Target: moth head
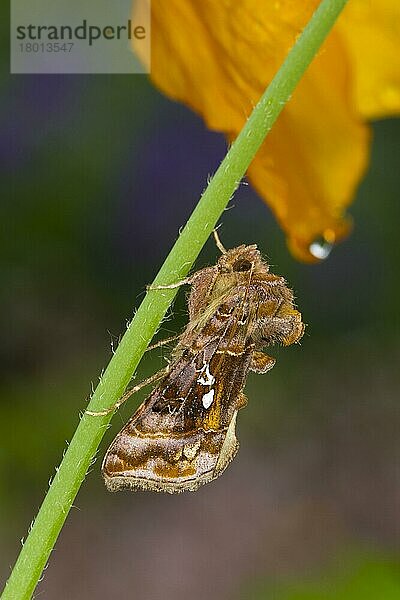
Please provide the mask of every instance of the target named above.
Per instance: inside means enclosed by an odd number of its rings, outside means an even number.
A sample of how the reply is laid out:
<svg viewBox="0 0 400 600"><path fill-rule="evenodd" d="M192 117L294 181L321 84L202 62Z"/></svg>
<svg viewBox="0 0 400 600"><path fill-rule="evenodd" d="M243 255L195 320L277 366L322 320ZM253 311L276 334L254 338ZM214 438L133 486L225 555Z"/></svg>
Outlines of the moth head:
<svg viewBox="0 0 400 600"><path fill-rule="evenodd" d="M259 270L268 271L268 266L262 261L260 253L256 245L247 246L243 245L236 248L229 250L220 257L218 263L219 270L223 273L247 273L252 270L254 272Z"/></svg>

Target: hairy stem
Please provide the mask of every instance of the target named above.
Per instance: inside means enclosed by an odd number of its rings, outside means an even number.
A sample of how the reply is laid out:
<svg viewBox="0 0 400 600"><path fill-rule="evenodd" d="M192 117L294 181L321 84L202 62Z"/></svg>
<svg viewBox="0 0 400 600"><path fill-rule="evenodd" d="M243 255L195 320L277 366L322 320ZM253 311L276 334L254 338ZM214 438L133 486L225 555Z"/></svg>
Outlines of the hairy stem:
<svg viewBox="0 0 400 600"><path fill-rule="evenodd" d="M206 241L260 146L346 3L346 0L323 0L255 108L212 179L154 281L154 286L173 283L185 277ZM20 553L2 596L3 600L16 600L29 599L35 588L81 484L94 457L112 414L97 417L84 414L60 465ZM167 289L160 291L150 290L144 299L102 377L87 407L92 412L105 411L114 405L123 393L158 326L176 294L177 289Z"/></svg>

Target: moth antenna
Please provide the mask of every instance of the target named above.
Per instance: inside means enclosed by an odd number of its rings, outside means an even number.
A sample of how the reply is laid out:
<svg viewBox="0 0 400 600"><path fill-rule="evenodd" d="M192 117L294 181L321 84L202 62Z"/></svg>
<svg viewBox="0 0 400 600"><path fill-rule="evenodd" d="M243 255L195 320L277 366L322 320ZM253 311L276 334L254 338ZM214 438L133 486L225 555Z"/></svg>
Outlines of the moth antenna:
<svg viewBox="0 0 400 600"><path fill-rule="evenodd" d="M226 250L221 241L217 232L217 229L214 229L213 232L214 237L217 248L219 249L222 254L226 254Z"/></svg>
<svg viewBox="0 0 400 600"><path fill-rule="evenodd" d="M85 410L85 414L91 416L105 416L113 412L117 409L131 396L137 392L144 387L145 387L156 381L168 373L169 369L169 366L167 366L141 382L132 388L128 389L118 401L114 405L109 408L102 411L93 411Z"/></svg>

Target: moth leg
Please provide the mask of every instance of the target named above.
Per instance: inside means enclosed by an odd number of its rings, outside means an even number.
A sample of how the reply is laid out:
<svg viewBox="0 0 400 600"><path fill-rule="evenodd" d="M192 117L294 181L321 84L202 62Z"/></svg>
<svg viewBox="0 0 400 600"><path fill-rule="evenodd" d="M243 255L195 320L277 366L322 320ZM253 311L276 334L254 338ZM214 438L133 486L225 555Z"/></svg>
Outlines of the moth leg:
<svg viewBox="0 0 400 600"><path fill-rule="evenodd" d="M148 346L146 350L144 351L146 352L150 351L158 347L160 347L166 344L176 340L180 338L182 334L178 334L173 336L172 336L159 341L152 345Z"/></svg>
<svg viewBox="0 0 400 600"><path fill-rule="evenodd" d="M119 408L128 398L141 389L154 382L162 377L167 374L170 366L167 366L141 382L132 388L126 391L122 397L111 407L105 410L96 412L86 410L85 414L92 416L105 416L113 412Z"/></svg>
<svg viewBox="0 0 400 600"><path fill-rule="evenodd" d="M265 373L272 369L276 362L276 359L262 352L257 351L253 351L250 366L250 370L261 374Z"/></svg>
<svg viewBox="0 0 400 600"><path fill-rule="evenodd" d="M221 241L217 232L217 228L216 227L213 231L213 234L216 245L222 254L226 254L226 250Z"/></svg>
<svg viewBox="0 0 400 600"><path fill-rule="evenodd" d="M147 291L161 290L170 289L175 289L184 285L189 284L189 285L192 283L193 277L189 277L174 283L165 285L155 285L157 286L150 285L146 286Z"/></svg>

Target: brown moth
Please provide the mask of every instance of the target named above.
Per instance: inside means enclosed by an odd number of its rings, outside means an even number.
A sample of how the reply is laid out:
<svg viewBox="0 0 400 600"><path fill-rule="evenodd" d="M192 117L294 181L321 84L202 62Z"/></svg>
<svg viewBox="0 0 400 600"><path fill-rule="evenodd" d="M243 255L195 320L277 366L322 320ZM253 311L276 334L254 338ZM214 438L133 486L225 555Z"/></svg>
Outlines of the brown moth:
<svg viewBox="0 0 400 600"><path fill-rule="evenodd" d="M218 477L238 452L238 443L235 432L237 412L247 404L243 389L248 371L265 373L274 366L276 360L260 350L276 343L286 346L296 342L303 336L304 328L300 314L294 306L293 294L282 277L270 273L268 264L262 260L256 245L242 246L223 252L216 265L199 270L190 278L191 290L188 301L189 321L173 353L167 372L112 443L104 458L102 470L107 488L111 491L126 489L159 491L173 493L192 491Z"/></svg>

